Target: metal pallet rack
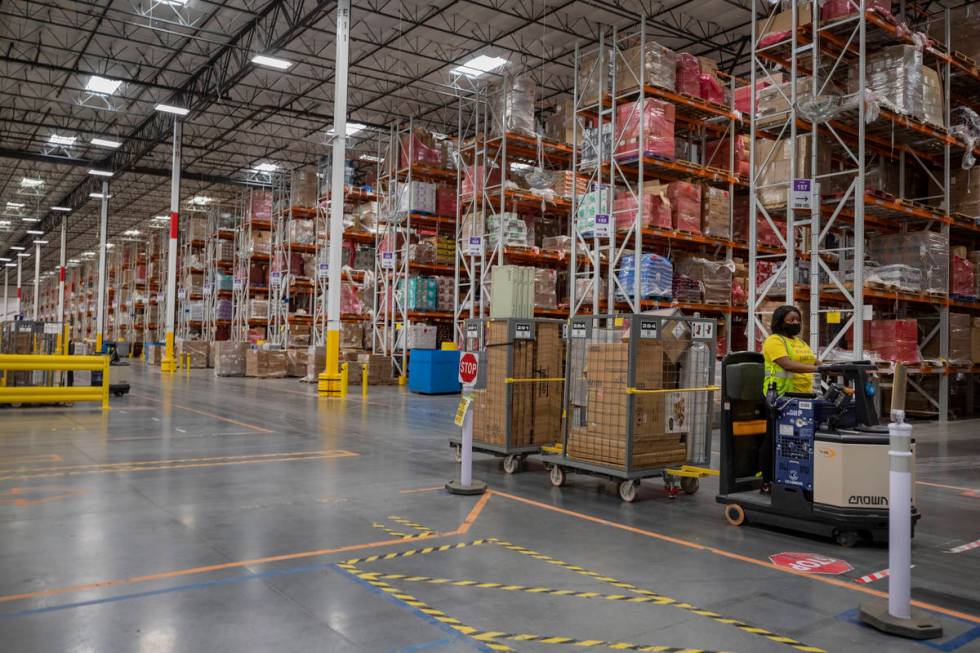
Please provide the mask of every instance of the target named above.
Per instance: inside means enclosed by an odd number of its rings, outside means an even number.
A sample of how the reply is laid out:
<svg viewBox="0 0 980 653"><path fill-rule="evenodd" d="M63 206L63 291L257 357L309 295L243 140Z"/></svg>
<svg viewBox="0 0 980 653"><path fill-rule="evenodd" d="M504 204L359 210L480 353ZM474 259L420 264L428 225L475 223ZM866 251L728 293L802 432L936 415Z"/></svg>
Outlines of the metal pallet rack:
<svg viewBox="0 0 980 653"><path fill-rule="evenodd" d="M251 300L257 296L269 297L268 272L271 252L255 251L256 235L260 232L272 232L272 186L255 186L243 191L241 201L244 209L239 213L235 237L235 261L234 265L232 339L238 341L249 341L252 335L265 340L269 321L268 317L251 316Z"/></svg>
<svg viewBox="0 0 980 653"><path fill-rule="evenodd" d="M573 198L572 255L570 259L569 299L571 315L604 313L613 305L618 311L632 312L673 307L693 314L719 316L726 326L726 350L730 348L733 316L745 315L747 309L727 303L687 303L668 298L645 297L641 291L640 275L637 269L632 287L624 287L617 276L626 256L651 252L667 256L676 251L695 254L706 259L721 262L749 254L748 242L738 240L734 215L737 194L748 190L748 179L736 169L736 143L747 135L750 120L735 108L735 79L721 74L731 97L726 104L710 101L677 90L661 79L648 79L647 65L638 65L633 53L659 47L649 36L645 17L636 28L622 31L614 29L599 34L598 45L584 50L576 46L573 100L574 170L587 180L589 190L596 198L598 221L580 206L583 196ZM645 226L650 220L643 198L644 183L686 181L722 189L728 193L728 233L704 235L701 231ZM635 130L646 144L646 100L667 103L675 115L675 132L688 151L669 158L646 150L628 153L628 133ZM599 229L579 229L579 221L585 226L599 222ZM628 207L615 209L618 198ZM723 159L723 166L709 165Z"/></svg>
<svg viewBox="0 0 980 653"><path fill-rule="evenodd" d="M196 292L193 283L188 283L194 274L200 274L203 278L206 273L205 260L207 245L206 225L203 232L195 233L192 225L207 223L211 210L207 205L188 203L180 224L180 254L178 261L177 314L176 337L180 340L201 340L204 336L204 324L203 309L199 319L192 319L192 306L204 306L203 284L200 292Z"/></svg>
<svg viewBox="0 0 980 653"><path fill-rule="evenodd" d="M786 92L780 91L785 110L767 115L764 129L757 119L752 128L752 170L750 210L779 235L779 253L757 255L758 223L750 219L750 293L749 346L757 346L756 332L766 333L758 312L767 298L778 297L788 303L808 298L810 345L822 360L850 338L848 357L861 360L866 350L864 322L880 310L902 318L923 311L938 324L919 342L919 350L938 338L938 356L944 361L950 357L950 310L980 314L980 304L950 298L948 280L942 294L933 295L866 285L866 240L873 235L924 229L938 233L948 244L951 238L976 245L979 231L975 221L950 213L951 168L965 152L964 142L949 131L952 104L967 94L975 97L980 87L980 75L975 64L955 54L948 8L930 17L941 25L942 39L923 47L916 32L923 24L920 15L894 16L869 0L853 0L851 14L824 19L817 4L790 6L790 26L784 39L767 34L767 21L753 14L751 58L752 107L757 107L758 83L779 86L775 71L783 72ZM925 66L938 72L943 94L941 125L904 115L887 101L867 95L868 55L890 45L916 45ZM950 414L950 376L967 374L971 391L975 367L925 366L911 367L909 385L935 409L932 413L944 422ZM789 138L790 174L782 183L761 183L771 161L760 153L758 145L774 138ZM878 192L867 185L868 167L875 156L897 163L900 182L895 195ZM803 210L795 209L792 201L779 208L763 202L760 193L789 193L789 180L800 178L816 185L808 199L800 198ZM840 101L840 108L829 116L814 116L812 109L849 70L852 83ZM919 197L904 187L907 168L931 180L935 190ZM757 262L775 262L775 272L762 283L757 283ZM818 163L827 149L834 164L821 172ZM938 376L934 392L926 392L926 378ZM809 137L809 152L803 151L798 136ZM797 169L802 155L809 162L809 171ZM753 11L764 11L763 3L753 0Z"/></svg>

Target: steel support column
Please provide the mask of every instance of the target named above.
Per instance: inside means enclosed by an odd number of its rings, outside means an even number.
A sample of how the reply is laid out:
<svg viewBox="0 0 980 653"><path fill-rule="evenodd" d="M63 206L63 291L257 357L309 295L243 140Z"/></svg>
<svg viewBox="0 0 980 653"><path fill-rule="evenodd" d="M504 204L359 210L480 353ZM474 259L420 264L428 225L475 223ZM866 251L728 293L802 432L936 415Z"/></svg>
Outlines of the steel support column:
<svg viewBox="0 0 980 653"><path fill-rule="evenodd" d="M66 274L66 247L67 217L63 217L61 225L60 236L60 246L59 269L58 273L59 277L58 305L57 306L57 321L64 321L65 288Z"/></svg>
<svg viewBox="0 0 980 653"><path fill-rule="evenodd" d="M328 264L326 363L324 372L319 377L318 390L319 396L342 397L346 395L346 379L340 368L339 358L341 321L340 314L344 189L344 163L346 144L349 40L350 22L350 0L339 0L337 7L335 72L334 83L334 137L332 152Z"/></svg>
<svg viewBox="0 0 980 653"><path fill-rule="evenodd" d="M109 193L109 185L107 180L103 180L101 194L99 240L98 263L98 281L96 319L96 349L95 354L101 354L103 349L104 329L104 320L106 293L107 224Z"/></svg>
<svg viewBox="0 0 980 653"><path fill-rule="evenodd" d="M36 321L39 319L39 305L40 283L40 269L41 247L40 243L35 243L35 269L33 283L33 296L32 319Z"/></svg>
<svg viewBox="0 0 980 653"><path fill-rule="evenodd" d="M24 257L18 255L22 252L18 252L17 261L16 297L17 301L16 304L15 319L20 320L22 292L22 262Z"/></svg>
<svg viewBox="0 0 980 653"><path fill-rule="evenodd" d="M176 274L179 225L179 203L182 136L182 124L180 120L175 118L174 123L171 179L170 226L168 254L166 297L165 310L165 351L161 363L161 372L173 373L176 369L176 362L174 344L176 301Z"/></svg>
<svg viewBox="0 0 980 653"><path fill-rule="evenodd" d="M8 309L9 305L8 300L8 279L9 267L5 262L4 267L4 276L3 299L3 314L1 319L5 321L8 315Z"/></svg>

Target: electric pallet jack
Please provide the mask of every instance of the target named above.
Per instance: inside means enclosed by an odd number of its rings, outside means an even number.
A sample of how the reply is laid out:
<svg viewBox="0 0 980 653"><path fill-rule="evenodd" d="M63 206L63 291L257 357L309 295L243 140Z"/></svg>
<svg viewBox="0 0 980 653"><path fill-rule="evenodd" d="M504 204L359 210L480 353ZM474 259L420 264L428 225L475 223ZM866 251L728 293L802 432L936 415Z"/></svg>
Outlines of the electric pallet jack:
<svg viewBox="0 0 980 653"><path fill-rule="evenodd" d="M725 516L730 524L757 523L834 538L841 546L852 546L861 541L888 541L889 437L886 424L881 426L872 399L875 389L870 383L872 367L868 362L832 364L817 369L827 388L821 395L787 394L777 398L773 389L763 395L764 358L760 353L738 352L727 355L722 363L722 411L719 495L715 499L725 506ZM770 494L760 493L759 452L769 428L772 434L774 468ZM918 519L913 492L912 518L913 530Z"/></svg>

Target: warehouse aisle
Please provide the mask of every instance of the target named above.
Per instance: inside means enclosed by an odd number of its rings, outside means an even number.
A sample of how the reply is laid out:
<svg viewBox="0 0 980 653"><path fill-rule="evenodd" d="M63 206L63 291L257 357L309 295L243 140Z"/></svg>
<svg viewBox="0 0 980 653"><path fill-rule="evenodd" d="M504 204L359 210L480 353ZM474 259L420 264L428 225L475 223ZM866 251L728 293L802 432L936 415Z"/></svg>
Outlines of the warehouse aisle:
<svg viewBox="0 0 980 653"><path fill-rule="evenodd" d="M0 427L0 639L9 651L312 651L384 653L419 651L701 650L746 653L777 651L924 651L980 651L980 549L968 546L980 539L980 438L976 423L919 426L918 504L924 516L915 539L914 597L941 617L947 636L929 645L889 638L855 623L857 604L888 585L873 575L888 566L886 549L846 548L789 533L726 525L709 480L696 496L667 497L658 481L645 483L637 503L622 504L611 485L579 477L560 490L551 487L542 467L533 462L521 475L505 476L496 461L478 456L475 471L493 490L482 498L449 497L440 487L457 472L447 442L457 397L416 397L397 387L373 388L367 401L353 394L346 402L317 400L314 387L291 380L218 379L205 370L167 378L138 366L132 395L115 401L108 415L89 407L3 410ZM818 561L817 574L774 565L776 561Z"/></svg>

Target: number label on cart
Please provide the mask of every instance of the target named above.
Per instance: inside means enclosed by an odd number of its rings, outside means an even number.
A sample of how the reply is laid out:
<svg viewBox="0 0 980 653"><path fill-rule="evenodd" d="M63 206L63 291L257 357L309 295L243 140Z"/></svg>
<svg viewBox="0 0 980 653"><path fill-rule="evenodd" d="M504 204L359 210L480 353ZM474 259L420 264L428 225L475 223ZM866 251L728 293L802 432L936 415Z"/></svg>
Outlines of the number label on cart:
<svg viewBox="0 0 980 653"><path fill-rule="evenodd" d="M530 340L533 339L533 332L532 325L527 323L518 323L513 326L515 326L514 339Z"/></svg>
<svg viewBox="0 0 980 653"><path fill-rule="evenodd" d="M59 333L61 329L61 324L57 323L44 323L44 333L46 334L55 335Z"/></svg>
<svg viewBox="0 0 980 653"><path fill-rule="evenodd" d="M693 339L712 339L714 334L714 326L713 322L707 321L701 321L697 322L694 322L692 326L692 335Z"/></svg>
<svg viewBox="0 0 980 653"><path fill-rule="evenodd" d="M580 322L573 322L571 326L571 338L584 339L588 337L588 333L587 324Z"/></svg>
<svg viewBox="0 0 980 653"><path fill-rule="evenodd" d="M641 320L640 325L640 337L646 339L655 339L658 337L659 323L657 320Z"/></svg>

